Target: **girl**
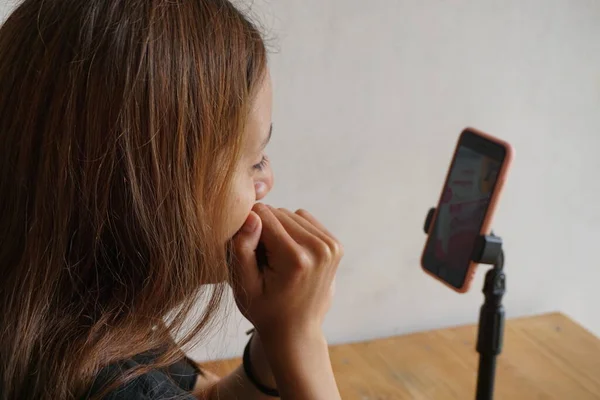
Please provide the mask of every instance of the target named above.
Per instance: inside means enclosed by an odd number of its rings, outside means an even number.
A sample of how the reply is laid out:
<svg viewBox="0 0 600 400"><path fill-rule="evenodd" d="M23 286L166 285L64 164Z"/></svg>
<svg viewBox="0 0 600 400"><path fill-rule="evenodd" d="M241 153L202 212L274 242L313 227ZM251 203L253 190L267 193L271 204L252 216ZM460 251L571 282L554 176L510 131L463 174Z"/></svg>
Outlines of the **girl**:
<svg viewBox="0 0 600 400"><path fill-rule="evenodd" d="M0 399L272 399L340 399L321 326L332 296L332 282L342 254L341 244L306 211L292 212L258 203L273 186L272 172L264 150L271 134L271 86L264 43L256 27L227 0L25 0L0 28L0 362ZM243 365L222 380L200 370L180 349L205 333L215 319L226 286L232 287L238 307L257 329L247 345ZM206 306L192 318L199 298Z"/></svg>

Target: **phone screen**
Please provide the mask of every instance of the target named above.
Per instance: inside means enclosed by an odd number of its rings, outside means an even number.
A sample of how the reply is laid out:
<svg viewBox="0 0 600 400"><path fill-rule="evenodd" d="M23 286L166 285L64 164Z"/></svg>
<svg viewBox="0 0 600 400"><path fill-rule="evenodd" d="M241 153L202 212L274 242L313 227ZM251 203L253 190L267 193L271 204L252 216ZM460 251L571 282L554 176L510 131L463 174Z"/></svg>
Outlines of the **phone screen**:
<svg viewBox="0 0 600 400"><path fill-rule="evenodd" d="M423 258L423 267L454 287L459 288L463 287L470 264L475 243L484 222L497 182L499 173L505 157L505 150L502 146L466 130L461 136L442 194L433 228L430 232Z"/></svg>

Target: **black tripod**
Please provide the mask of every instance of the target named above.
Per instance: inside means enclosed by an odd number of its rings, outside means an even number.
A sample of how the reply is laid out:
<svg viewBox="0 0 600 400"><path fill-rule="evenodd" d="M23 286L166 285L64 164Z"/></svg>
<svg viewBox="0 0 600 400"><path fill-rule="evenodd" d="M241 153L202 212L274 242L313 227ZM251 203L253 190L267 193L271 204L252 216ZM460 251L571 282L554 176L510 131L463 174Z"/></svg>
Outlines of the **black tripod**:
<svg viewBox="0 0 600 400"><path fill-rule="evenodd" d="M494 265L486 274L483 290L485 299L480 311L477 346L477 351L480 355L477 385L476 400L493 400L496 365L496 357L501 353L502 347L504 327L504 308L502 304L502 298L505 292L506 278L503 270L504 262L504 254L502 248L502 239L492 234L478 237L473 252L472 259L475 263ZM435 208L431 208L427 216L424 228L427 235L435 212Z"/></svg>

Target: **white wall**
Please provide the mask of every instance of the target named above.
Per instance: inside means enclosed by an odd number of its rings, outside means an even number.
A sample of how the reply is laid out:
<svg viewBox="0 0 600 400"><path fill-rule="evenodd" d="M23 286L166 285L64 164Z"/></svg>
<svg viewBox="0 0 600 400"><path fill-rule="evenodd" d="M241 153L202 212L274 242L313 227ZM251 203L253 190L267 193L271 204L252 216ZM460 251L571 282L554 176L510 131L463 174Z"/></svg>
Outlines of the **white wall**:
<svg viewBox="0 0 600 400"><path fill-rule="evenodd" d="M10 12L15 6L17 2L17 0L0 0L0 22L1 22L7 17Z"/></svg>
<svg viewBox="0 0 600 400"><path fill-rule="evenodd" d="M485 268L480 268L470 293L458 296L421 272L418 262L425 238L421 229L426 212L437 200L455 141L461 129L469 124L511 141L518 153L493 225L496 232L504 237L507 256L508 292L504 300L508 317L561 310L600 336L600 260L598 251L600 235L600 127L600 2L595 0L423 1L393 0L256 0L254 10L273 34L278 51L271 61L275 90L274 133L269 152L276 175L276 188L267 200L278 206L307 208L326 222L345 244L346 256L338 273L337 298L324 327L332 343L355 341L466 323L475 323L482 300L481 288ZM201 356L239 355L245 339L236 316L230 320L229 334L196 353Z"/></svg>
<svg viewBox="0 0 600 400"><path fill-rule="evenodd" d="M345 243L346 255L338 275L337 296L324 328L332 344L475 322L482 299L481 290L484 267L480 269L470 294L456 295L420 271L419 258L425 238L421 228L426 211L436 201L457 135L464 126L471 125L507 139L518 151L493 228L504 237L507 256L508 292L505 301L508 317L561 310L600 336L599 286L600 192L600 49L600 2L595 0L415 1L401 0L257 0L252 9L270 31L279 51L270 59L275 87L274 134L269 153L276 172L276 188L267 201L289 208L306 208L322 219ZM192 354L201 358L240 355L245 339L243 330L248 324L235 312L224 323L228 328Z"/></svg>

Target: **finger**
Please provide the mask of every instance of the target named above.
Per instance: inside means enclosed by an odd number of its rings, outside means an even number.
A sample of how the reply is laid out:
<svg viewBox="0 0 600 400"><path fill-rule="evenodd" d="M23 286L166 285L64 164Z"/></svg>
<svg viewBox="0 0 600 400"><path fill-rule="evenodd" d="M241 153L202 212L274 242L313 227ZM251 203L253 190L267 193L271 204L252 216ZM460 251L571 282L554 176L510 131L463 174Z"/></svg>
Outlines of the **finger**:
<svg viewBox="0 0 600 400"><path fill-rule="evenodd" d="M261 239L267 250L272 249L279 248L290 251L297 251L298 245L288 230L270 208L258 202L253 208L253 210L260 218L262 222L262 226Z"/></svg>
<svg viewBox="0 0 600 400"><path fill-rule="evenodd" d="M327 235L334 240L339 242L335 236L319 221L310 213L304 209L300 209L296 211L296 214L308 221Z"/></svg>
<svg viewBox="0 0 600 400"><path fill-rule="evenodd" d="M281 208L278 210L285 214L291 218L305 229L317 237L325 242L330 246L332 241L327 234L323 232L317 227L310 222L299 215L288 210L283 208Z"/></svg>
<svg viewBox="0 0 600 400"><path fill-rule="evenodd" d="M260 218L256 213L251 211L242 227L234 237L232 241L233 253L235 259L232 272L234 279L240 281L233 284L238 284L242 283L247 289L254 290L260 286L260 272L258 268L255 253L257 247L261 236L262 226L262 222Z"/></svg>
<svg viewBox="0 0 600 400"><path fill-rule="evenodd" d="M270 207L270 211L276 216L282 225L287 231L294 240L299 244L313 248L317 244L322 242L319 238L306 229L297 221L281 210Z"/></svg>
<svg viewBox="0 0 600 400"><path fill-rule="evenodd" d="M335 297L336 287L336 277L334 277L330 288L331 292L331 296L332 298Z"/></svg>
<svg viewBox="0 0 600 400"><path fill-rule="evenodd" d="M297 224L309 233L310 237L300 240L309 250L317 260L326 262L329 265L332 261L337 269L337 264L341 258L340 245L301 217L285 209L274 210L281 220L286 220L290 223Z"/></svg>
<svg viewBox="0 0 600 400"><path fill-rule="evenodd" d="M327 309L329 310L330 309L332 304L335 297L336 287L336 277L334 276L333 280L330 287L328 299L328 305Z"/></svg>
<svg viewBox="0 0 600 400"><path fill-rule="evenodd" d="M318 229L320 233L328 238L327 242L333 252L341 258L343 256L344 250L342 245L338 239L320 222L306 210L300 209L296 211L295 215L297 215L302 219L308 222L312 226L316 229Z"/></svg>

